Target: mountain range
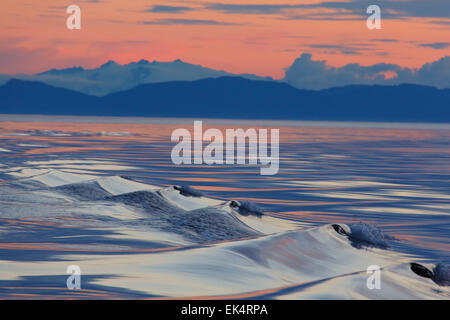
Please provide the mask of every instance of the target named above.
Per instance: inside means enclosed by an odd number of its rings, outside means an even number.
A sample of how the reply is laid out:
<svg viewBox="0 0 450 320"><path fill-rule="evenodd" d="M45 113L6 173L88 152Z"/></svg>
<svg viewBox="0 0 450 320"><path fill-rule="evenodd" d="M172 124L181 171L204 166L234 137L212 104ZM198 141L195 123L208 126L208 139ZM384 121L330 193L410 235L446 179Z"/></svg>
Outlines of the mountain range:
<svg viewBox="0 0 450 320"><path fill-rule="evenodd" d="M307 90L295 88L284 82L258 80L234 76L223 76L190 81L174 81L140 84L130 89L108 94L100 97L64 88L52 86L41 82L12 79L0 87L0 113L19 114L78 115L170 117L211 118L329 120L366 121L450 122L450 89L438 89L433 87L408 84L388 86L374 85L358 85L339 87L321 90Z"/></svg>
<svg viewBox="0 0 450 320"><path fill-rule="evenodd" d="M123 65L117 63L113 61L109 61L97 68L91 69L85 69L82 67L74 67L62 69L53 69L33 75L12 75L0 74L0 86L13 78L17 79L42 82L50 85L84 93L89 95L102 96L119 91L128 90L141 84L174 81L192 81L201 79L222 77L225 76L239 76L245 78L256 80L272 80L272 78L266 78L248 74L237 75L223 71L216 70L193 64L184 62L178 59L170 62L149 61L142 59L142 60Z"/></svg>

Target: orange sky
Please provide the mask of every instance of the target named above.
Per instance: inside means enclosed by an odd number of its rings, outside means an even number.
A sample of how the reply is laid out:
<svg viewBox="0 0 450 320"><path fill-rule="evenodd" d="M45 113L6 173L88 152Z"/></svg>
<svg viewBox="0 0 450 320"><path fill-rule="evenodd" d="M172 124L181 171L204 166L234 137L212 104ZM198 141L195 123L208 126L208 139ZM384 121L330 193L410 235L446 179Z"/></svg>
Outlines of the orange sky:
<svg viewBox="0 0 450 320"><path fill-rule="evenodd" d="M365 17L343 14L333 9L319 8L287 8L275 13L253 12L227 12L207 7L212 3L226 4L297 5L321 3L317 0L298 1L282 0L253 0L191 1L105 0L98 2L94 0L2 0L0 18L0 73L34 73L53 68L61 68L79 65L87 68L96 67L109 60L125 63L142 59L168 61L180 58L184 61L236 73L251 73L279 78L283 76L285 70L302 52L311 52L314 60L323 59L335 66L356 62L365 65L382 62L399 64L403 66L417 67L450 54L450 46L438 49L422 44L443 43L450 41L450 18L436 17L421 18L413 15L396 19L384 18L382 9L382 30L367 30ZM67 30L66 25L66 7L71 4L80 5L82 13L82 30ZM192 8L182 12L144 12L156 5ZM312 20L317 15L324 17L320 20ZM389 39L390 41L374 41L374 39ZM366 8L361 4L363 14ZM296 19L291 17L303 15Z"/></svg>

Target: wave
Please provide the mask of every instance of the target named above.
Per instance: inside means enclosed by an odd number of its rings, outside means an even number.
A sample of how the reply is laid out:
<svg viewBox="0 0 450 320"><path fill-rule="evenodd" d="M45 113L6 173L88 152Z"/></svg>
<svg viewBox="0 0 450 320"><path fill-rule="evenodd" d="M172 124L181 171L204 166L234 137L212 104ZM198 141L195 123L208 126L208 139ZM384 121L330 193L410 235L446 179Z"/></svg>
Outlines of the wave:
<svg viewBox="0 0 450 320"><path fill-rule="evenodd" d="M77 201L89 202L118 203L138 213L143 217L141 224L159 230L183 236L188 242L203 243L231 240L264 235L268 231L271 219L251 222L252 219L241 220L240 216L252 216L256 219L260 218L262 214L257 207L249 202L228 201L209 198L202 193L189 186L160 187L141 183L122 176L111 176L95 177L70 173L54 169L43 173L32 176L29 180L43 184L52 191L63 194ZM288 230L294 227L285 222L282 230ZM278 224L273 227L277 232L282 224Z"/></svg>
<svg viewBox="0 0 450 320"><path fill-rule="evenodd" d="M146 184L121 176L84 176L57 170L49 170L29 176L21 176L21 183L31 182L41 184L41 189L35 192L36 197L55 195L55 199L72 201L68 210L76 211L77 206L87 208L91 215L104 215L111 211L111 219L120 214L133 216L133 220L121 219L119 227L142 231L141 235L148 237L159 232L162 238L176 239L178 247L162 247L154 251L143 251L136 255L109 254L98 259L79 254L75 258L93 274L104 275L106 270L115 277L96 279L97 283L105 286L129 289L134 284L144 296L184 297L239 298L327 299L344 298L401 299L430 298L442 299L448 297L446 288L449 284L449 265L435 264L430 279L417 273L409 262L410 257L388 250L389 242L394 239L372 225L362 223L352 224L329 224L318 227L300 228L296 223L273 217L251 202L212 198L190 187L164 187ZM380 291L367 288L368 266L379 266L382 273L382 283ZM41 210L49 211L50 205Z"/></svg>

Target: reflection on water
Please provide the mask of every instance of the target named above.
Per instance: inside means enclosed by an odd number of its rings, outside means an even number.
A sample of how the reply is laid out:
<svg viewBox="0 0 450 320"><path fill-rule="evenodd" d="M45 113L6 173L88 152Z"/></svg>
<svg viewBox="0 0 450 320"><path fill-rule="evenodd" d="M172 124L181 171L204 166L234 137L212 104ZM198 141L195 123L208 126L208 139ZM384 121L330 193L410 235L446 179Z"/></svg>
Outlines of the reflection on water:
<svg viewBox="0 0 450 320"><path fill-rule="evenodd" d="M175 128L183 127L192 130L192 122L184 120L162 121L141 121L117 118L101 123L97 120L64 122L67 118L29 118L25 122L10 118L0 124L0 297L18 298L51 297L78 298L156 298L164 296L158 288L158 282L170 282L157 265L147 261L140 270L143 256L160 252L201 250L207 243L187 243L173 233L171 238L157 230L150 232L142 217L118 204L108 204L106 213L91 204L74 208L72 197L48 195L36 186L40 196L39 209L28 191L16 188L10 183L13 179L19 181L25 171L40 176L54 169L79 174L101 176L118 175L155 186L190 185L216 199L250 200L263 207L274 220L294 222L298 227L360 222L373 223L398 240L393 249L420 260L450 262L450 128L428 126L394 128L388 125L377 128L351 124L336 126L276 122L280 129L280 172L275 176L260 176L258 167L244 165L224 166L192 165L173 166L170 157L171 148L170 135ZM69 292L60 286L66 279L64 271L69 261L85 261L87 266L86 289L79 292ZM267 280L266 287L256 288L253 293L214 292L208 289L208 283L193 278L204 288L197 292L226 297L264 297L299 286L291 284L281 285ZM105 265L99 262L106 255L115 266L114 272L100 271ZM204 129L214 127L224 131L231 123L204 123ZM140 282L141 277L152 277L153 291ZM267 127L266 124L246 123L253 127ZM243 121L238 127L247 128ZM172 279L175 289L177 276ZM150 275L144 266L153 270ZM129 263L137 264L130 269ZM189 287L184 277L184 286Z"/></svg>

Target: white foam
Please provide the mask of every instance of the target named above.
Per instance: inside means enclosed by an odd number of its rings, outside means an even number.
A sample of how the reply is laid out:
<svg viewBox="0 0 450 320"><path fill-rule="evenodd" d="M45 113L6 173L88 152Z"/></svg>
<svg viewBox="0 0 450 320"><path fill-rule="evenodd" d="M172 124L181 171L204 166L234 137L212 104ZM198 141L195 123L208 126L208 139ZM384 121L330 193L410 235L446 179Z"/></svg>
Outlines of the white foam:
<svg viewBox="0 0 450 320"><path fill-rule="evenodd" d="M31 144L30 144L18 144L18 146L25 147L34 147L38 148L43 147L48 147L48 145Z"/></svg>
<svg viewBox="0 0 450 320"><path fill-rule="evenodd" d="M14 133L4 133L0 134L0 136L30 136L30 134L26 133L16 133L12 132Z"/></svg>

